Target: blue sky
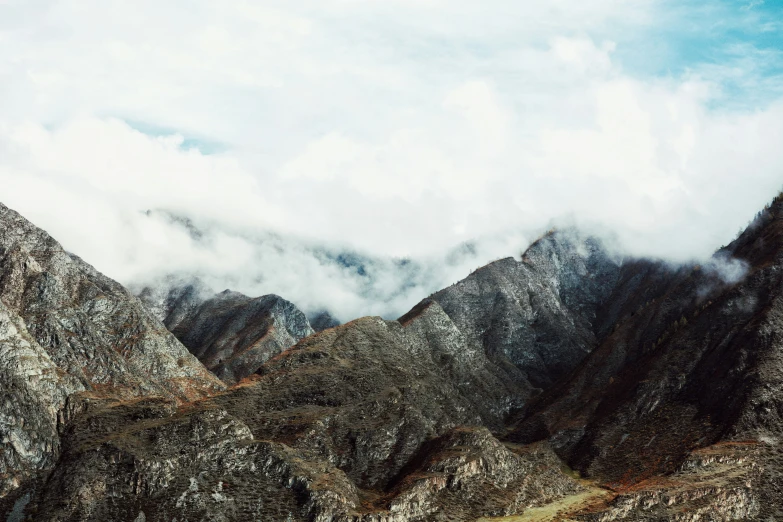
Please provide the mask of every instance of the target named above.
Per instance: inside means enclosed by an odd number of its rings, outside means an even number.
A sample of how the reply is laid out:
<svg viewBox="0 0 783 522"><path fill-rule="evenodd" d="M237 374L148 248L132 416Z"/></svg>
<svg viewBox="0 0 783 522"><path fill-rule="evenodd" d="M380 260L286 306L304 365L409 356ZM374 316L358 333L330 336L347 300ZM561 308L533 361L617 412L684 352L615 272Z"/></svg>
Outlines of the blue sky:
<svg viewBox="0 0 783 522"><path fill-rule="evenodd" d="M717 104L737 107L762 106L783 93L783 1L730 1L720 0L713 2L670 2L662 10L671 13L651 27L649 32L643 32L641 41L632 39L627 47L620 46L619 55L625 67L631 72L642 75L673 75L700 74L721 83L722 92Z"/></svg>
<svg viewBox="0 0 783 522"><path fill-rule="evenodd" d="M615 0L488 1L460 0L262 0L189 1L9 0L0 4L0 174L4 202L40 224L71 249L123 283L139 283L187 268L255 294L274 292L300 303L339 294L344 317L372 307L355 290L365 284L307 257L313 249L350 250L373 259L411 258L425 267L464 242L476 242L475 255L426 287L417 286L388 309L398 309L492 259L518 252L543 229L561 221L616 235L624 251L679 261L704 257L729 240L783 185L783 2ZM146 209L165 209L219 233L209 245L195 243L165 221L144 218ZM258 250L247 234L269 234L315 248L290 248L285 256ZM408 283L389 272L372 294L394 294ZM301 281L288 278L289 267L300 267Z"/></svg>
<svg viewBox="0 0 783 522"><path fill-rule="evenodd" d="M716 84L716 91L707 106L720 110L744 110L761 108L783 95L783 1L731 1L721 0L713 2L660 2L655 4L655 16L641 23L584 29L570 28L565 34L572 37L611 38L615 45L613 57L618 68L638 79L698 77ZM462 39L425 28L414 38L393 40L411 28L396 26L397 32L392 32L381 14L383 10L373 10L358 18L370 26L379 23L383 24L379 29L366 30L361 36L366 44L372 44L375 38L389 47L386 51L388 57L402 55L426 69L432 64L431 60L440 61L441 68L433 67L430 74L441 76L455 73L442 63L462 54L472 58L479 73L497 73L491 69L485 71L481 59L491 60L501 47L479 35ZM206 154L224 151L227 146L206 136L192 137L186 129L164 126L148 121L137 121L120 113L112 116L123 118L132 127L152 136L179 133L186 135L182 147L196 147ZM390 98L416 94L390 90L381 93ZM550 44L544 37L533 44L543 49ZM503 45L514 46L513 36L507 36ZM256 99L260 111L266 109L263 99ZM323 132L329 129L331 122L324 122ZM356 41L346 41L342 45L353 46Z"/></svg>

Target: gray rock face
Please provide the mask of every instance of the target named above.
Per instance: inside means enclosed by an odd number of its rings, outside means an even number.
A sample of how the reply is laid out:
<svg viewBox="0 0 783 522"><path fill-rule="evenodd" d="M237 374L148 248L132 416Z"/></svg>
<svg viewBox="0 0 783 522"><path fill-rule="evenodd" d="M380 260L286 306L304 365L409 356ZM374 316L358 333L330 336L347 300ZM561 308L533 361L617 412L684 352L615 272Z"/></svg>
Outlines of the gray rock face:
<svg viewBox="0 0 783 522"><path fill-rule="evenodd" d="M518 514L528 508L547 504L564 496L580 493L583 489L575 480L563 474L562 463L545 443L522 448L503 445L486 428L470 427L458 427L427 443L421 451L422 459L411 473L407 474L393 490L390 511L405 514L409 519L452 520L474 520L487 515L498 516Z"/></svg>
<svg viewBox="0 0 783 522"><path fill-rule="evenodd" d="M159 395L182 401L202 397L223 387L136 299L117 283L103 276L81 260L66 253L55 240L8 208L0 204L0 371L3 396L0 414L0 495L5 493L55 462L59 449L57 426L68 420L63 408L67 398L76 391L95 395L127 398L144 395Z"/></svg>
<svg viewBox="0 0 783 522"><path fill-rule="evenodd" d="M194 353L226 381L235 382L260 368L259 374L226 393L180 410L170 398L125 402L105 396L64 399L62 456L45 489L27 491L33 498L27 511L44 520L161 520L203 518L246 520L265 516L272 520L429 520L448 515L460 520L483 515L514 513L579 490L579 486L560 471L559 461L549 452L511 451L486 430L502 431L508 413L523 406L536 392L529 375L541 386L563 371L544 350L536 354L542 365L525 363L524 349L513 346L523 339L531 346L549 330L564 327L570 336L564 345L580 355L593 343L594 295L604 291L603 280L586 294L574 280L596 278L602 268L614 266L580 243L563 246L544 237L522 262L504 261L481 270L460 286L475 290L454 296L447 291L421 303L398 321L365 318L314 334L303 314L275 295L254 299L228 291L205 300L198 285L182 285L164 294L148 291L142 295L151 312L143 316L152 321L158 316ZM55 425L36 427L37 432L49 430L53 444L60 444ZM505 326L524 316L521 331L507 333ZM139 329L136 318L123 328ZM141 394L167 396L143 388Z"/></svg>
<svg viewBox="0 0 783 522"><path fill-rule="evenodd" d="M343 471L311 451L257 438L243 421L215 403L200 403L185 411L176 412L173 404L162 401L145 400L127 404L104 404L79 417L65 435L62 463L26 508L39 521L168 521L173 520L367 522L412 522L430 520L472 520L484 514L516 513L531 505L540 505L581 490L577 482L560 472L560 460L544 445L510 450L483 428L455 428L428 442L426 459L415 463L407 474L385 493L359 489Z"/></svg>
<svg viewBox="0 0 783 522"><path fill-rule="evenodd" d="M508 258L494 262L476 271L464 280L433 295L432 299L438 302L460 330L473 341L481 344L490 357L506 359L520 369L535 386L545 388L574 369L597 344L599 309L609 296L618 280L621 263L608 254L597 239L579 236L573 229L549 233L530 246L520 261Z"/></svg>
<svg viewBox="0 0 783 522"><path fill-rule="evenodd" d="M250 298L240 293L227 290L208 298L202 296L208 291L197 282L175 287L163 292L145 288L140 297L175 336L209 369L226 383L233 384L255 372L265 361L292 346L301 339L314 333L306 317L296 306L276 295L268 295L256 298Z"/></svg>
<svg viewBox="0 0 783 522"><path fill-rule="evenodd" d="M350 510L358 504L357 491L341 472L326 462L313 460L291 448L276 442L255 440L245 423L212 404L195 405L183 411L176 411L176 405L164 400L145 399L131 403L101 403L80 416L64 434L64 448L61 463L27 509L40 521L67 521L276 520L328 520L322 514Z"/></svg>
<svg viewBox="0 0 783 522"><path fill-rule="evenodd" d="M31 337L23 321L0 301L0 388L2 399L0 414L0 496L16 488L38 470L53 467L59 452L59 437L57 429L58 414L70 394L84 390L84 386L72 376L60 372L45 350Z"/></svg>

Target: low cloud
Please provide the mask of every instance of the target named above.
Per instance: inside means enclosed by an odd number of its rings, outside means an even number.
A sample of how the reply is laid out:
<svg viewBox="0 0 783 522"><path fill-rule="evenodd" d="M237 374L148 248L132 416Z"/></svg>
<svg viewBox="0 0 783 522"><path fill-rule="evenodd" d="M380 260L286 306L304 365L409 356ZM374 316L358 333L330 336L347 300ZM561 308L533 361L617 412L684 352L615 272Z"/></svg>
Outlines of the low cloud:
<svg viewBox="0 0 783 522"><path fill-rule="evenodd" d="M365 315L380 315L387 318L397 318L424 297L457 281L492 258L520 252L518 248L529 241L518 234L488 237L476 242L466 243L435 256L427 256L413 259L382 257L312 240L257 231L253 232L227 229L214 223L198 223L161 211L144 213L139 219L139 225L155 231L166 242L153 252L158 256L150 258L139 257L131 268L135 271L125 275L136 294L146 287L166 289L197 281L206 294L232 288L252 296L275 293L293 302L308 314L327 311L343 322Z"/></svg>
<svg viewBox="0 0 783 522"><path fill-rule="evenodd" d="M692 26L692 5L668 10L667 4L647 0L543 3L499 1L490 9L468 1L362 2L339 0L291 2L112 2L12 2L0 5L0 180L3 200L102 271L128 285L140 286L172 273L198 273L219 290L226 286L251 294L278 293L307 309L329 307L343 319L374 313L391 316L494 258L520 254L529 240L554 221L612 230L630 254L679 261L707 259L780 189L783 166L783 103L768 64L779 63L777 51L730 44L733 53L720 63L679 62L648 42L661 40L660 27ZM762 5L749 13L719 2L709 13L732 21L732 35L758 26ZM191 219L204 235L199 241L179 224L143 211L152 209ZM710 45L724 45L711 34Z"/></svg>
<svg viewBox="0 0 783 522"><path fill-rule="evenodd" d="M719 253L712 257L703 267L708 273L716 275L724 284L730 285L735 284L743 280L747 274L749 269L748 263L743 260L731 257L727 255Z"/></svg>

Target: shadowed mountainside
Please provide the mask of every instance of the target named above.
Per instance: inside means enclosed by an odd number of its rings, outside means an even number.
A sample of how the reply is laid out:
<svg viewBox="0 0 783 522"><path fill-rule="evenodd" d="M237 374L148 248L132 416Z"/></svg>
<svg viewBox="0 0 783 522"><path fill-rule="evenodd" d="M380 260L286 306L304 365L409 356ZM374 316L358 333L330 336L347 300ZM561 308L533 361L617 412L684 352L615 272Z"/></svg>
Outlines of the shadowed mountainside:
<svg viewBox="0 0 783 522"><path fill-rule="evenodd" d="M509 258L494 262L476 271L467 278L432 296L463 333L483 346L488 356L506 360L520 369L535 386L545 388L574 369L595 346L601 329L596 317L600 307L614 289L620 270L620 260L608 254L599 239L581 236L575 229L549 232L530 246L519 261Z"/></svg>
<svg viewBox="0 0 783 522"><path fill-rule="evenodd" d="M742 442L757 447L752 453L758 468L749 465L745 471L746 516L761 520L783 519L779 497L783 487L776 447L783 432L783 288L783 199L778 196L734 242L719 251L708 264L669 268L644 262L629 263L623 266L620 282L605 307L605 315L615 317L613 330L570 377L526 406L509 438L520 443L547 438L571 465L621 491L638 489L655 477L678 471L691 453L705 447L732 448L726 444ZM641 520L641 512L636 508L627 520Z"/></svg>

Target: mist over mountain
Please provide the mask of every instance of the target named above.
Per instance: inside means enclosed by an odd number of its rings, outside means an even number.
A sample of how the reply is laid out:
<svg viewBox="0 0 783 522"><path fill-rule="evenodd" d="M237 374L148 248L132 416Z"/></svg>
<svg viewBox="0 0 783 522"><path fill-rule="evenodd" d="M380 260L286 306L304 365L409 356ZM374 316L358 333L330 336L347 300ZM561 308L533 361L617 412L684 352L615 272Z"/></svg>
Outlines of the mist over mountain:
<svg viewBox="0 0 783 522"><path fill-rule="evenodd" d="M527 243L522 233L480 239L465 243L436 255L416 258L382 257L319 241L285 236L262 230L232 229L213 223L201 223L163 211L148 211L143 216L176 238L177 253L145 272L139 270L130 275L129 285L137 294L145 288L169 288L183 286L197 278L204 297L228 289L254 296L277 294L287 298L311 317L327 310L337 321L345 322L364 315L378 315L388 318L400 316L423 297L460 279L487 262L514 252L521 254Z"/></svg>
<svg viewBox="0 0 783 522"><path fill-rule="evenodd" d="M365 315L377 315L387 318L399 317L421 299L464 278L480 266L509 255L520 256L535 239L554 229L563 237L570 234L577 243L581 236L590 235L600 239L607 254L618 259L634 255L611 229L592 223L579 222L572 218L550 221L546 227L481 238L445 250L437 255L399 258L373 255L344 246L249 228L230 228L215 222L200 222L165 211L145 211L142 218L165 230L166 237L175 237L167 249L176 244L177 252L166 258L155 254L146 270L134 270L127 285L137 294L148 288L163 290L185 287L197 279L200 296L205 298L227 289L251 296L274 294L284 296L312 318L326 312L337 322L346 322ZM686 260L662 259L675 266L685 262L706 264L730 280L743 272L742 261L700 257ZM731 235L725 239L726 244L735 237Z"/></svg>

